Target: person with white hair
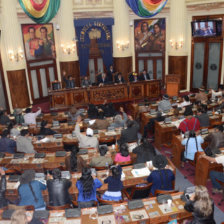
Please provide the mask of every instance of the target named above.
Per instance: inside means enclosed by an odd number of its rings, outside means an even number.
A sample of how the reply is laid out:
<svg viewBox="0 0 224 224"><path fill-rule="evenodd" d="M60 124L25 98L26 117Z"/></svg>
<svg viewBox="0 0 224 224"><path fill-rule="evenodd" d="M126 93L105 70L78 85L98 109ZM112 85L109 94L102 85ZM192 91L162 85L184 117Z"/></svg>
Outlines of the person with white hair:
<svg viewBox="0 0 224 224"><path fill-rule="evenodd" d="M77 139L78 137L79 147L82 148L98 148L98 145L99 143L97 138L93 136L93 130L91 128L87 128L86 131L86 135L82 134L81 135L80 128L80 124L82 123L82 119L80 115L79 117L78 115L77 120L75 128L75 132Z"/></svg>
<svg viewBox="0 0 224 224"><path fill-rule="evenodd" d="M121 114L117 114L114 118L114 122L110 124L110 127L119 128L121 128L119 127L123 128L125 123L127 122L128 118L127 114L125 113L123 107L120 107L120 113L121 111L122 115ZM123 119L122 117L123 114Z"/></svg>

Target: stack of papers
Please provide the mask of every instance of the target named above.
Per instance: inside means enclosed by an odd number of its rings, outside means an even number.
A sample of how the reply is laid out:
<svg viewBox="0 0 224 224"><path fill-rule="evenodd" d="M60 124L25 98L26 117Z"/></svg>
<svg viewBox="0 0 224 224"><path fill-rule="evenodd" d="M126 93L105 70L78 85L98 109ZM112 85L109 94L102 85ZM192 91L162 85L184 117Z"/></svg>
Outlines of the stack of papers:
<svg viewBox="0 0 224 224"><path fill-rule="evenodd" d="M146 167L144 168L138 169L134 169L130 172L132 173L134 177L138 177L149 176L150 174L150 170Z"/></svg>

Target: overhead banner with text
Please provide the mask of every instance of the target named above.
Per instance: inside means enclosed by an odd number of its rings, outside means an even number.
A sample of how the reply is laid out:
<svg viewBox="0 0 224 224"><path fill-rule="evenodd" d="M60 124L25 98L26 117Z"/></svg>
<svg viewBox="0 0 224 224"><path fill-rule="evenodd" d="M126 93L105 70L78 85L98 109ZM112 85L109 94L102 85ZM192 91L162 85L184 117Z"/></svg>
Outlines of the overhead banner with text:
<svg viewBox="0 0 224 224"><path fill-rule="evenodd" d="M97 19L95 18L93 19L74 19L74 23L78 40L79 64L80 62L80 75L85 76L87 72L88 68L89 56L94 55L101 56L103 60L104 66L105 64L107 71L109 68L109 66L113 64L113 57L112 30L112 26L114 23L114 18L101 18Z"/></svg>

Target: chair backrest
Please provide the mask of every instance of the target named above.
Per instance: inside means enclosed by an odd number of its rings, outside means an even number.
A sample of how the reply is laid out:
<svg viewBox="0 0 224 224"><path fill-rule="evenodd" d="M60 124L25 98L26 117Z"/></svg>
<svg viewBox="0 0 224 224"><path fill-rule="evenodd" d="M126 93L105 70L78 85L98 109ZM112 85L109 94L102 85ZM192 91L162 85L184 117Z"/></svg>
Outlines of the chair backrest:
<svg viewBox="0 0 224 224"><path fill-rule="evenodd" d="M124 200L116 201L110 201L101 199L98 195L97 198L97 199L100 204L105 205L114 205L112 204L122 203L123 201Z"/></svg>
<svg viewBox="0 0 224 224"><path fill-rule="evenodd" d="M121 167L126 166L132 165L133 163L131 159L130 161L124 162L117 162L117 164L121 166Z"/></svg>
<svg viewBox="0 0 224 224"><path fill-rule="evenodd" d="M176 193L179 191L177 190L162 190L156 189L155 192L156 197L158 194L169 194Z"/></svg>
<svg viewBox="0 0 224 224"><path fill-rule="evenodd" d="M36 208L32 205L20 206L12 204L9 204L8 207L8 209L12 209L16 210L20 209L24 209L28 211L34 211L35 209Z"/></svg>
<svg viewBox="0 0 224 224"><path fill-rule="evenodd" d="M105 170L109 168L105 166L101 167L91 167L94 168L96 170Z"/></svg>
<svg viewBox="0 0 224 224"><path fill-rule="evenodd" d="M63 210L67 208L71 208L70 204L64 204L66 205L58 206L53 206L47 205L46 208L48 210Z"/></svg>
<svg viewBox="0 0 224 224"><path fill-rule="evenodd" d="M152 183L148 183L143 185L142 186L138 185L131 187L131 192L129 195L125 189L124 188L123 192L128 198L129 200L136 199L140 199L149 197L150 189L152 185Z"/></svg>

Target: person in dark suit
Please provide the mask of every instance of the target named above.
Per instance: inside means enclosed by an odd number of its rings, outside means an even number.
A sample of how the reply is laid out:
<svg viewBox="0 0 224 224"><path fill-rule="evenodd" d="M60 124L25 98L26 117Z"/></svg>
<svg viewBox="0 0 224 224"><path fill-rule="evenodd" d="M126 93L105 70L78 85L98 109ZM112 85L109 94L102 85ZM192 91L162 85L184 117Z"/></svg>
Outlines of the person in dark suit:
<svg viewBox="0 0 224 224"><path fill-rule="evenodd" d="M66 73L67 72L63 71L63 80L65 83L65 85L66 89L70 88L74 88L75 86L75 81L71 75L68 75L66 79Z"/></svg>
<svg viewBox="0 0 224 224"><path fill-rule="evenodd" d="M120 84L125 83L124 79L121 73L118 73L115 77L115 83Z"/></svg>
<svg viewBox="0 0 224 224"><path fill-rule="evenodd" d="M97 85L102 86L109 83L108 77L107 77L105 73L102 73L98 75L97 78Z"/></svg>
<svg viewBox="0 0 224 224"><path fill-rule="evenodd" d="M107 73L107 77L109 82L113 82L113 76L115 72L114 67L113 69L113 65L111 65L108 72Z"/></svg>
<svg viewBox="0 0 224 224"><path fill-rule="evenodd" d="M131 72L130 74L129 72L128 80L129 78L129 82L135 82L139 81L139 78L137 73L133 72Z"/></svg>
<svg viewBox="0 0 224 224"><path fill-rule="evenodd" d="M120 143L120 144L133 142L138 140L138 136L139 124L135 121L131 119L128 119L127 124L126 122L127 126L127 129L122 130L121 134Z"/></svg>
<svg viewBox="0 0 224 224"><path fill-rule="evenodd" d="M146 71L147 70L143 70L139 78L140 81L145 81L150 80L150 76L149 75Z"/></svg>

